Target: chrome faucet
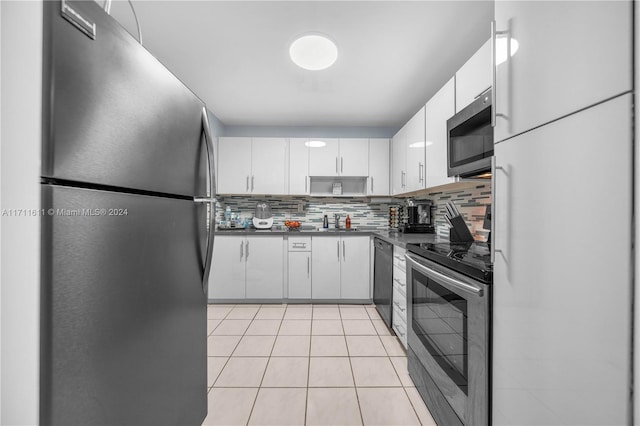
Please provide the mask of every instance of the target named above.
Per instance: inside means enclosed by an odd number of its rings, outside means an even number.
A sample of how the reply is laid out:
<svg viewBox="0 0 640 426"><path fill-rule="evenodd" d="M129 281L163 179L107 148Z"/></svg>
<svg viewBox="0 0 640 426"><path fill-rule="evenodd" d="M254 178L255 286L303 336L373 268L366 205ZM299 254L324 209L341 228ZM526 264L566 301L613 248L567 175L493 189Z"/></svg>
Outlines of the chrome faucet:
<svg viewBox="0 0 640 426"><path fill-rule="evenodd" d="M338 214L336 214L334 215L335 219L335 227L336 229L340 228L340 224L339 219L340 221L340 215Z"/></svg>

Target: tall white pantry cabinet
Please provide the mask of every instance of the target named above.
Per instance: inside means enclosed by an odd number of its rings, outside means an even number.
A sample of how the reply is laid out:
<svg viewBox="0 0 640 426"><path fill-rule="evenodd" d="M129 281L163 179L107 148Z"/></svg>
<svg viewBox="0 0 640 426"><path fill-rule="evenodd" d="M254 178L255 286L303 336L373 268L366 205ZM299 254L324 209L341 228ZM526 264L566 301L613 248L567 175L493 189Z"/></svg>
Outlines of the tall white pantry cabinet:
<svg viewBox="0 0 640 426"><path fill-rule="evenodd" d="M496 104L494 192L494 239L492 420L494 425L531 424L627 424L631 422L631 333L632 167L632 2L500 2L495 2L496 34ZM509 54L500 47L515 39L520 47Z"/></svg>

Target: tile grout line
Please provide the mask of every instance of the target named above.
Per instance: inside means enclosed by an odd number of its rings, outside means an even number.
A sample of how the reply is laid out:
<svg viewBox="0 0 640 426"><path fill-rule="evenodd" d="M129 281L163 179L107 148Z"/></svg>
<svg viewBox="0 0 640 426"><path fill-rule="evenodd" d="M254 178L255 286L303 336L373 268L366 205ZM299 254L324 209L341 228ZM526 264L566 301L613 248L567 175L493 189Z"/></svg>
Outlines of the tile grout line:
<svg viewBox="0 0 640 426"><path fill-rule="evenodd" d="M226 367L233 353L237 348L237 347L242 339L242 338L238 340L238 341L227 358L222 368L214 380L209 390L213 390L214 387L217 382L217 381L222 373ZM233 306L220 322L214 329L208 337L212 336L215 330L222 322L226 320L227 316L235 309L235 306ZM209 357L208 350L207 352L207 358Z"/></svg>
<svg viewBox="0 0 640 426"><path fill-rule="evenodd" d="M361 406L359 398L359 394L357 390L357 386L355 376L353 369L349 348L346 337L346 334L342 334L345 341L345 345L347 350L347 354L348 358L354 386L354 391L356 395L356 402L357 400L359 415L360 413L361 424L364 425L364 420ZM342 326L342 314L339 308L339 313L341 321ZM344 333L344 328L343 331Z"/></svg>
<svg viewBox="0 0 640 426"><path fill-rule="evenodd" d="M267 364L261 378L256 394L256 396L252 405L246 425L248 425L250 421L254 411L258 396L259 396L263 381L270 362L274 347L277 340L284 316L286 313L286 307L285 312L280 320L280 324L276 333L276 336L269 355L267 360ZM254 316L253 322L258 313L262 308L262 304ZM251 325L251 323L247 329L248 330Z"/></svg>

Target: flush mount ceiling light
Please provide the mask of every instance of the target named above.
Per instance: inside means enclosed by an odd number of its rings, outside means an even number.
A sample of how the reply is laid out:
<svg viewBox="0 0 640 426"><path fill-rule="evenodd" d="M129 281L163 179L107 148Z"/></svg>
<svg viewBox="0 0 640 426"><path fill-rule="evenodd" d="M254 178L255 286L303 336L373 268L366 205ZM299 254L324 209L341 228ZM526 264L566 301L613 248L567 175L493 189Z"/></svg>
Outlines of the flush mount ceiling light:
<svg viewBox="0 0 640 426"><path fill-rule="evenodd" d="M334 42L325 36L318 34L308 34L298 38L290 44L289 53L291 59L295 64L304 69L313 71L326 69L335 63L337 59L338 53L337 47Z"/></svg>
<svg viewBox="0 0 640 426"><path fill-rule="evenodd" d="M326 146L326 143L322 141L316 140L313 140L305 142L305 145L308 147L314 148L318 148Z"/></svg>

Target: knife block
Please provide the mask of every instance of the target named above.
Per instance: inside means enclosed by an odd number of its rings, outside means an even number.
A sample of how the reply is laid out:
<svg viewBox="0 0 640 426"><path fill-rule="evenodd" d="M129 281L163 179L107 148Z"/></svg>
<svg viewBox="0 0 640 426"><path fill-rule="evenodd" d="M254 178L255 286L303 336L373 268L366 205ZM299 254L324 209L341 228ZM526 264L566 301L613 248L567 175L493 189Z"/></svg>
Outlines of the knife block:
<svg viewBox="0 0 640 426"><path fill-rule="evenodd" d="M450 219L451 224L449 240L453 243L470 243L475 241L469 229L461 216L457 216Z"/></svg>

